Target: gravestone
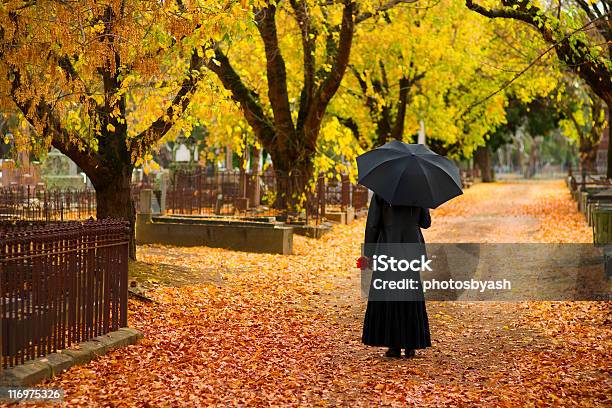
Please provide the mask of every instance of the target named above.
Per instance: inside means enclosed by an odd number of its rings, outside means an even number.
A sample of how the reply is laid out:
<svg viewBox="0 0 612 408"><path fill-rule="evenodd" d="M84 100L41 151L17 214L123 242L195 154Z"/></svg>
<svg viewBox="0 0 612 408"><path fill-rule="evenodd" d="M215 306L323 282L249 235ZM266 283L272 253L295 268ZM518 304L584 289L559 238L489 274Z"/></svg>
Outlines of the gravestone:
<svg viewBox="0 0 612 408"><path fill-rule="evenodd" d="M85 189L87 186L85 178L75 163L69 158L56 149L52 149L44 160L42 166L42 176L48 188L75 189Z"/></svg>

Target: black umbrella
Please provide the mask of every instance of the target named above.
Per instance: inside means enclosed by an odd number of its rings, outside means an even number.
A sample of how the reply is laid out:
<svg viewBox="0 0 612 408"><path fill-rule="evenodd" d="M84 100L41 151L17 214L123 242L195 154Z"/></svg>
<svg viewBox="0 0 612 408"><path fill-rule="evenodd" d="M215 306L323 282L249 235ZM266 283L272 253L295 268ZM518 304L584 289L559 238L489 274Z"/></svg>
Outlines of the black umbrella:
<svg viewBox="0 0 612 408"><path fill-rule="evenodd" d="M391 141L382 146L357 157L358 171L358 182L372 190L392 205L407 205L428 208L435 208L454 197L462 194L460 173L456 165L448 159L435 153L422 144L408 144L398 141Z"/></svg>

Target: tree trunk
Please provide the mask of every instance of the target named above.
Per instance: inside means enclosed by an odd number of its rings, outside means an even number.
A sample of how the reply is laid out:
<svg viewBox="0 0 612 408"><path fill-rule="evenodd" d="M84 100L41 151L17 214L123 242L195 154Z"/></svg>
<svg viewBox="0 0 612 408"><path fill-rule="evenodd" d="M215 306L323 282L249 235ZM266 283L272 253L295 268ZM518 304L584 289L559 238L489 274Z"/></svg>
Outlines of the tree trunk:
<svg viewBox="0 0 612 408"><path fill-rule="evenodd" d="M596 172L597 168L596 166L597 154L599 142L593 143L591 139L587 138L581 138L579 146L579 156L580 172L585 171L588 173L592 173Z"/></svg>
<svg viewBox="0 0 612 408"><path fill-rule="evenodd" d="M284 154L272 149L271 154L275 174L277 191L274 207L292 212L298 212L301 208L303 203L304 193L307 193L308 184L312 177L314 169L312 157L304 152L297 154Z"/></svg>
<svg viewBox="0 0 612 408"><path fill-rule="evenodd" d="M596 172L596 166L597 150L592 151L587 154L582 154L582 151L579 157L580 169L584 169L588 173L592 173Z"/></svg>
<svg viewBox="0 0 612 408"><path fill-rule="evenodd" d="M94 186L96 190L97 212L97 218L102 219L111 217L124 219L130 222L130 239L129 250L130 258L136 260L135 227L136 212L131 194L131 187L132 165L123 165L113 176Z"/></svg>
<svg viewBox="0 0 612 408"><path fill-rule="evenodd" d="M387 142L392 135L392 128L390 107L385 104L380 108L380 112L376 111L371 113L374 117L378 117L377 124L377 140L376 145L381 146L387 143Z"/></svg>
<svg viewBox="0 0 612 408"><path fill-rule="evenodd" d="M491 151L488 146L479 146L474 153L474 160L481 172L481 176L482 182L494 182L494 172L492 166L492 162Z"/></svg>
<svg viewBox="0 0 612 408"><path fill-rule="evenodd" d="M405 119L408 100L408 96L410 84L410 82L407 77L403 76L399 81L400 92L399 93L399 98L397 106L397 111L392 133L393 138L399 141L403 141L404 125Z"/></svg>
<svg viewBox="0 0 612 408"><path fill-rule="evenodd" d="M529 179L534 177L536 172L537 161L538 153L538 145L535 141L532 145L530 150L528 164L523 177Z"/></svg>

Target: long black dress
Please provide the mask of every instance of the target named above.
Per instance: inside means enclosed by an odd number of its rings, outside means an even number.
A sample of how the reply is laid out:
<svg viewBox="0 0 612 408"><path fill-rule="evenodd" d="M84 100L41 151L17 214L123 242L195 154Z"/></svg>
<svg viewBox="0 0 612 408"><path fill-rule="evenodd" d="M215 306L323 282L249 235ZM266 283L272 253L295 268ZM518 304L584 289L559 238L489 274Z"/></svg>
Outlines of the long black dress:
<svg viewBox="0 0 612 408"><path fill-rule="evenodd" d="M362 340L365 345L391 347L395 348L420 349L431 346L430 334L427 314L424 301L368 301L364 322ZM406 206L392 206L375 194L372 198L369 209L365 232L365 244L386 243L425 243L420 228L428 228L431 224L431 218L428 209Z"/></svg>

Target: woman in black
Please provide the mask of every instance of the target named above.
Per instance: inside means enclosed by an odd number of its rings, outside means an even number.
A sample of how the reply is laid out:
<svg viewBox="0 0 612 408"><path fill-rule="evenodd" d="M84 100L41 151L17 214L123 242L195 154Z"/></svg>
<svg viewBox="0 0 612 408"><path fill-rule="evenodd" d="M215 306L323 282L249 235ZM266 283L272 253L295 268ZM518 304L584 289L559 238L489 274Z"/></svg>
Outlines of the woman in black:
<svg viewBox="0 0 612 408"><path fill-rule="evenodd" d="M413 357L416 349L422 349L431 346L430 334L427 314L424 300L414 301L368 301L364 322L362 340L364 344L372 346L387 347L386 357L400 357L402 348L406 350L406 357ZM420 228L428 228L431 224L431 218L428 209L408 206L392 206L376 194L371 199L365 231L365 244L425 243Z"/></svg>

